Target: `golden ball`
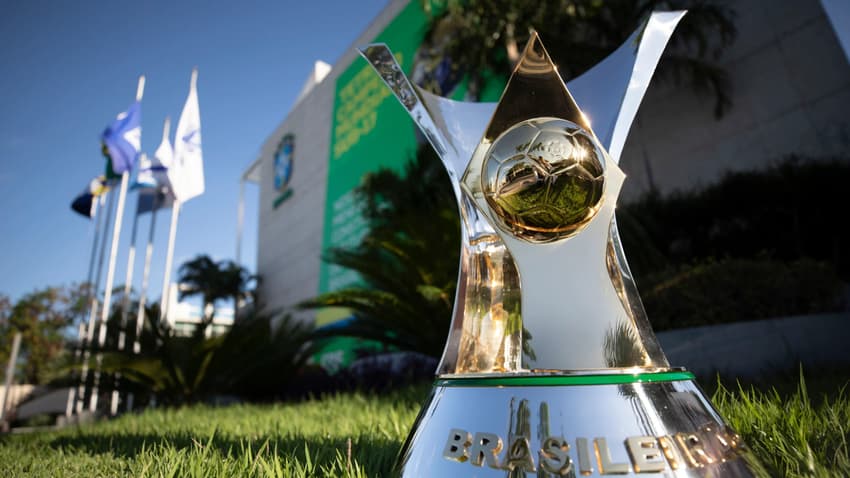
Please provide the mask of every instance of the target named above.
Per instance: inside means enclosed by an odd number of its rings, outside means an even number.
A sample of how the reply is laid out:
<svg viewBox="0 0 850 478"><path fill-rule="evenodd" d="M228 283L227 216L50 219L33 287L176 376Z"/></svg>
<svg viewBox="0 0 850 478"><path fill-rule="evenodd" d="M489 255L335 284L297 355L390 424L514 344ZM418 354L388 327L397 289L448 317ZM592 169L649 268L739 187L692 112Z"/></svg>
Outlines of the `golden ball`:
<svg viewBox="0 0 850 478"><path fill-rule="evenodd" d="M556 118L537 118L516 124L498 137L487 153L481 175L482 187L486 200L502 228L529 242L551 242L576 234L592 219L601 206L604 183L604 153L593 136L574 123Z"/></svg>

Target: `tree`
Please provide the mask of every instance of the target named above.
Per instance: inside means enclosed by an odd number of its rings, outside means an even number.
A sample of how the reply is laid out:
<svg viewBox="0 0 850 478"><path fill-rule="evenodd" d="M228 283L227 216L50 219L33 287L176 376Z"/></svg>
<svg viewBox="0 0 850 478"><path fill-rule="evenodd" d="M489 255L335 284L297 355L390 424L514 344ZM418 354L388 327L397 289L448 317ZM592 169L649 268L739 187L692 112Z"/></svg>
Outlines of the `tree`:
<svg viewBox="0 0 850 478"><path fill-rule="evenodd" d="M299 305L306 308L343 307L352 309L355 319L346 325L333 328L329 334L366 338L393 345L403 350L414 351L437 357L441 354L449 328L456 285L460 242L460 229L452 191L444 170L432 149L426 145L419 149L416 157L406 164L402 175L391 169L382 169L367 176L355 192L370 228L358 246L350 249L331 249L326 253L325 260L358 272L365 284L323 294Z"/></svg>
<svg viewBox="0 0 850 478"><path fill-rule="evenodd" d="M21 365L19 369L20 379L28 383L46 383L54 374L58 359L63 352L68 328L81 316L84 309L86 285L76 285L68 288L58 287L49 287L26 294L11 307L7 297L0 295L0 357L8 361L10 343L15 332L22 332L22 339L20 357Z"/></svg>
<svg viewBox="0 0 850 478"><path fill-rule="evenodd" d="M10 298L4 294L0 294L0 367L4 367L8 361L11 347L11 343L14 332L10 330L9 320L11 315L12 306Z"/></svg>
<svg viewBox="0 0 850 478"><path fill-rule="evenodd" d="M198 255L197 257L182 264L179 270L180 292L180 299L192 296L200 295L203 303L203 320L196 329L196 333L202 335L214 319L216 302L225 299L233 299L235 307L249 294L248 289L256 277L252 275L243 267L229 260L215 261L207 255Z"/></svg>
<svg viewBox="0 0 850 478"><path fill-rule="evenodd" d="M734 12L721 4L699 0L558 0L539 2L508 0L449 0L446 8L438 12L431 9L431 2L423 0L423 8L433 16L419 58L429 63L436 76L457 78L468 74L470 93L476 97L485 75L493 73L507 75L519 59L521 45L526 43L532 30L540 33L551 56L565 79L574 78L594 65L621 45L652 11L688 8L689 12L677 28L659 65L656 76L663 80L670 80L713 95L715 99L714 112L719 117L731 106L730 85L725 70L712 63L734 40L737 32L733 22ZM430 81L424 86L433 88L442 81ZM449 93L436 88L439 95Z"/></svg>
<svg viewBox="0 0 850 478"><path fill-rule="evenodd" d="M234 307L234 318L238 318L239 311L247 299L251 299L251 302L256 302L256 285L259 281L259 277L252 274L245 268L232 261L227 260L219 262L219 266L222 278L223 289L229 293L229 297L233 299Z"/></svg>

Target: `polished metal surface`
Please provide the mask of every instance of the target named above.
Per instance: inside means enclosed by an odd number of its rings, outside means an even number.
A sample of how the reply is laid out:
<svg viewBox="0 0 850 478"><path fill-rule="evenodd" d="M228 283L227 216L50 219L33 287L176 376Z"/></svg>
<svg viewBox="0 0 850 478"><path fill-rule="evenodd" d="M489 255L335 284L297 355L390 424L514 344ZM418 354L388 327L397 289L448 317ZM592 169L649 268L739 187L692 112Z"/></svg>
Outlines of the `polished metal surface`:
<svg viewBox="0 0 850 478"><path fill-rule="evenodd" d="M537 118L518 123L500 135L492 144L486 154L480 172L480 188L493 217L504 230L529 242L546 243L575 235L590 221L599 209L604 189L604 155L596 141L579 126L571 122L555 118Z"/></svg>
<svg viewBox="0 0 850 478"><path fill-rule="evenodd" d="M666 368L667 363L647 322L612 221L606 227L605 249L600 256L607 276L606 300L619 309L617 314L592 327L605 332L602 339L595 333L595 347L609 350L575 362L564 360L566 336L582 336L562 327L554 336L537 343L534 333L551 336L551 328L537 325L551 319L538 319L529 324L520 294L520 278L515 260L491 222L470 197L459 190L459 178L464 174L496 108L496 104L456 102L424 92L407 80L386 45L376 44L360 49L363 55L390 88L438 152L453 182L463 224L461 260L452 326L438 373L500 373L539 369L575 370L605 367L642 365L652 368ZM623 142L661 53L683 12L655 13L617 50L595 67L568 84L577 101L562 100L556 114L569 117L587 127L591 122L602 147L611 147L616 156L607 156L615 164ZM539 53L527 63L526 71L530 74L552 68L544 61L542 46ZM545 88L558 92L566 89L551 77ZM557 296L582 294L583 287L573 291L561 286ZM571 104L581 104L581 115ZM491 123L489 135L499 128ZM563 309L571 307L564 301Z"/></svg>
<svg viewBox="0 0 850 478"><path fill-rule="evenodd" d="M722 420L687 373L670 368L649 324L621 246L613 211L625 176L617 165L624 140L665 44L684 12L655 13L623 46L586 74L565 85L537 35L533 33L498 105L456 102L424 92L407 80L386 45L370 45L360 51L388 85L441 157L452 181L462 223L461 263L453 318L436 385L400 455L398 473L405 477L477 476L482 477L535 477L633 475L676 477L736 477L767 476L740 439Z"/></svg>
<svg viewBox="0 0 850 478"><path fill-rule="evenodd" d="M536 477L632 475L664 477L738 477L767 476L735 432L727 427L699 388L690 380L668 382L565 386L436 386L422 412L400 459L398 472L401 477Z"/></svg>

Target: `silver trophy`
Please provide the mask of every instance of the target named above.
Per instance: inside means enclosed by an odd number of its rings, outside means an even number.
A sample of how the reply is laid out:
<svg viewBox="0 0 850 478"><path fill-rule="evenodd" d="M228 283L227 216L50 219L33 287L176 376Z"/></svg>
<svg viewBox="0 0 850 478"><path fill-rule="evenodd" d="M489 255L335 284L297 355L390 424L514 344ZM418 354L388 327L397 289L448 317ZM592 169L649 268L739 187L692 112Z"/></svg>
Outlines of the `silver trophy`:
<svg viewBox="0 0 850 478"><path fill-rule="evenodd" d="M625 176L617 164L625 138L659 58L683 12L654 13L618 50L585 74L565 85L537 35L533 33L498 104L457 102L433 95L411 84L386 45L373 43L360 51L406 109L441 158L452 181L462 220L462 245L459 281L451 328L434 387L400 455L398 474L404 477L518 477L597 476L619 474L666 476L759 476L762 470L738 437L725 424L686 370L670 367L649 325L622 249L613 212Z"/></svg>

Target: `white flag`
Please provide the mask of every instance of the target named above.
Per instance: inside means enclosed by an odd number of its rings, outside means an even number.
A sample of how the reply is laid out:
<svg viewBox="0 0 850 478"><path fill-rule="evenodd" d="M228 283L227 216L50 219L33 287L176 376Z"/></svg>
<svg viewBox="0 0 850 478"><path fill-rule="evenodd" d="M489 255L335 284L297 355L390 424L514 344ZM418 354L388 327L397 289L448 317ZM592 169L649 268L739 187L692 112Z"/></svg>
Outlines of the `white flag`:
<svg viewBox="0 0 850 478"><path fill-rule="evenodd" d="M174 196L182 202L204 193L204 179L201 140L201 126L196 86L197 76L197 70L193 70L189 94L180 117L176 128L173 160L172 166L168 168L168 176Z"/></svg>
<svg viewBox="0 0 850 478"><path fill-rule="evenodd" d="M154 154L153 168L154 176L157 186L161 189L167 189L171 191L169 172L172 166L173 160L173 148L169 139L170 129L170 122L167 118L164 125L162 140Z"/></svg>
<svg viewBox="0 0 850 478"><path fill-rule="evenodd" d="M154 162L144 153L142 153L139 158L138 166L136 169L136 176L134 180L132 180L131 187L133 189L141 188L148 189L157 187L157 181L154 175Z"/></svg>

